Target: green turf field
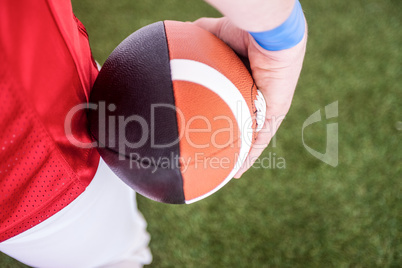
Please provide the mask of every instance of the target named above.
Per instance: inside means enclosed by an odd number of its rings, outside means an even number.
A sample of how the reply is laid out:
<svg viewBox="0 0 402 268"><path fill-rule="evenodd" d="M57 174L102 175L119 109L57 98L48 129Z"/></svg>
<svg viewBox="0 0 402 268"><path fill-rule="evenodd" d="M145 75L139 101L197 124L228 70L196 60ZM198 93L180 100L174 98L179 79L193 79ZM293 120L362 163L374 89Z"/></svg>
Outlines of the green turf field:
<svg viewBox="0 0 402 268"><path fill-rule="evenodd" d="M250 170L239 180L234 180L214 195L198 203L186 206L177 206L161 204L139 197L139 207L148 221L154 260L152 267L402 267L402 85L402 2L398 0L342 0L332 1L311 0L301 1L309 24L309 41L304 67L290 112L277 134L275 146L270 145L262 157L271 157L271 168ZM101 64L117 44L133 31L147 24L163 19L194 20L202 16L220 16L201 0L107 0L73 0L75 14L87 26L94 56ZM302 126L306 119L316 111L335 101L339 104L339 116L310 125L304 131L304 141L312 148L323 153L325 149L327 123L339 123L339 163L337 167L327 165L310 154L302 144ZM27 267L1 254L0 268ZM272 162L285 160L286 168L279 168Z"/></svg>

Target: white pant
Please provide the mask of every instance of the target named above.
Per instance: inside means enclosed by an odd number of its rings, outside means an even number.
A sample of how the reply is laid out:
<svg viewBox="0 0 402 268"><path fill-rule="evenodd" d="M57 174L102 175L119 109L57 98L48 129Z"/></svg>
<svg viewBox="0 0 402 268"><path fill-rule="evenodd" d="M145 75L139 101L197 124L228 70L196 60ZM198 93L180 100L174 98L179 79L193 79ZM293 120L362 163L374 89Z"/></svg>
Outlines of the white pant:
<svg viewBox="0 0 402 268"><path fill-rule="evenodd" d="M135 199L135 192L125 184L109 169L105 163L101 160L96 174L93 180L84 192L75 200L59 212L45 221L18 235L0 243L0 251L30 266L44 268L82 268L105 267L121 268L126 267L135 268L150 263L152 258L148 245L150 238L146 230L146 222L138 210Z"/></svg>

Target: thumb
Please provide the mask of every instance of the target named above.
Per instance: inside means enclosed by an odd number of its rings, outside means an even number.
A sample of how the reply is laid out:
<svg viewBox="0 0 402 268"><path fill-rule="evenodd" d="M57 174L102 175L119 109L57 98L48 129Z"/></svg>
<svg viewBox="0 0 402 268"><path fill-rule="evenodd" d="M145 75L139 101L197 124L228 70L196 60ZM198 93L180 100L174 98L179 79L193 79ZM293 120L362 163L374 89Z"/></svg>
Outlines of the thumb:
<svg viewBox="0 0 402 268"><path fill-rule="evenodd" d="M204 29L210 32L216 36L219 37L222 20L224 18L201 18L197 20L193 22L193 23L199 27Z"/></svg>
<svg viewBox="0 0 402 268"><path fill-rule="evenodd" d="M229 46L236 52L241 55L247 57L247 50L249 39L249 33L235 26L227 17L223 17L221 18L202 18L195 21L194 24L210 32L216 36L224 42Z"/></svg>

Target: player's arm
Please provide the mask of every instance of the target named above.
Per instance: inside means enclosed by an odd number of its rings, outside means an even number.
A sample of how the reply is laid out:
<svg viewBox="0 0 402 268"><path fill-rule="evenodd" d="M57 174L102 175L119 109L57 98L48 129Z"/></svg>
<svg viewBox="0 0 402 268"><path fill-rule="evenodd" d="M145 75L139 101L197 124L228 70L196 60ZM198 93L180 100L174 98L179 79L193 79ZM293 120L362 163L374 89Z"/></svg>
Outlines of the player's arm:
<svg viewBox="0 0 402 268"><path fill-rule="evenodd" d="M290 107L298 79L300 74L305 53L307 37L307 25L298 0L205 0L216 8L226 17L217 19L205 18L195 21L197 25L206 29L214 34L227 43L239 53L249 58L253 77L258 87L264 95L267 105L266 121L263 129L259 132L256 142L244 164L235 177L239 177L252 165L269 143L288 111ZM248 33L253 31L253 37Z"/></svg>
<svg viewBox="0 0 402 268"><path fill-rule="evenodd" d="M238 27L247 31L258 32L269 30L278 26L288 18L292 10L296 0L205 0L217 9L234 23Z"/></svg>

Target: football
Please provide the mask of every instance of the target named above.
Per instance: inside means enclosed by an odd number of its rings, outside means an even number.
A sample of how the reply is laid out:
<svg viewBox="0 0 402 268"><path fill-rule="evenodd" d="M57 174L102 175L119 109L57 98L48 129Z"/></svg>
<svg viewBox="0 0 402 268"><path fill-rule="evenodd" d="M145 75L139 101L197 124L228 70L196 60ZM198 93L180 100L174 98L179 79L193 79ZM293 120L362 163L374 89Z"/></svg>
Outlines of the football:
<svg viewBox="0 0 402 268"><path fill-rule="evenodd" d="M175 21L160 21L142 28L132 34L116 47L103 65L92 89L88 113L90 133L96 141L100 155L113 171L127 184L140 194L159 202L179 204L190 203L200 200L212 194L229 182L243 164L264 121L266 103L262 95L257 89L249 70L232 49L211 33L193 24Z"/></svg>

